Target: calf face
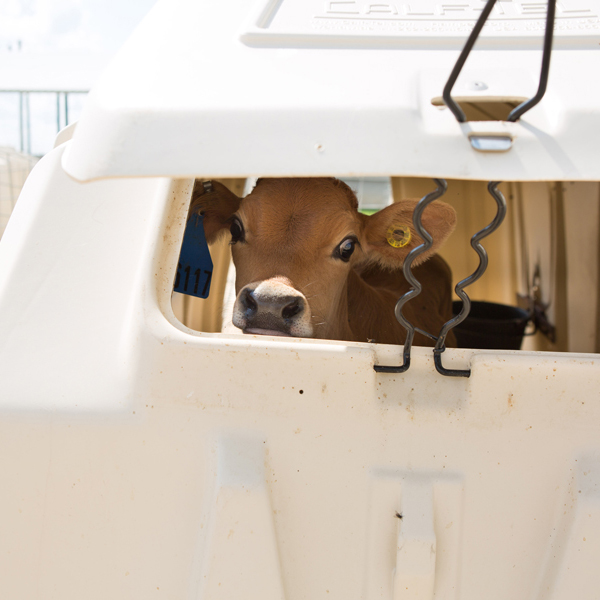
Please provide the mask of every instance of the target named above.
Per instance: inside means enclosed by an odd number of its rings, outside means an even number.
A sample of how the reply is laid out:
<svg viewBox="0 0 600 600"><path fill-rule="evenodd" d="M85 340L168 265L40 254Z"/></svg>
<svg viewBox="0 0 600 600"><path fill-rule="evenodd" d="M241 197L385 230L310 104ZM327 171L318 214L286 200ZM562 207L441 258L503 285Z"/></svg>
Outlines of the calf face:
<svg viewBox="0 0 600 600"><path fill-rule="evenodd" d="M373 262L392 270L400 269L408 253L422 241L412 226L412 215L417 200L407 200L396 203L371 216L359 214L356 197L347 185L334 178L284 178L278 179L260 179L251 193L241 200L216 181L209 190L198 183L194 189L192 209L203 213L207 240L212 243L221 232L230 232L233 258L236 269L236 298L232 323L247 333L335 339L349 339L347 295L348 277L353 269ZM455 227L455 212L443 202L434 202L424 211L423 224L434 240L432 247L414 262L414 267L435 253Z"/></svg>

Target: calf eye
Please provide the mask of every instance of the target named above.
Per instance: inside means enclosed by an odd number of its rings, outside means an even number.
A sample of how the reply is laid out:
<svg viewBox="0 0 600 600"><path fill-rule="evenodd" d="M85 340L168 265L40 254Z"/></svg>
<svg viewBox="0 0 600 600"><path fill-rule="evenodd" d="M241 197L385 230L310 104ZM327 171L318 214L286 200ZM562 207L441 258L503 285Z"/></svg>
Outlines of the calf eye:
<svg viewBox="0 0 600 600"><path fill-rule="evenodd" d="M338 258L345 262L348 262L355 249L356 242L358 241L354 238L345 238L339 245L334 252L334 258Z"/></svg>
<svg viewBox="0 0 600 600"><path fill-rule="evenodd" d="M230 230L232 238L231 240L231 244L235 244L239 241L244 241L244 231L243 227L241 223L238 219L235 219L230 226Z"/></svg>

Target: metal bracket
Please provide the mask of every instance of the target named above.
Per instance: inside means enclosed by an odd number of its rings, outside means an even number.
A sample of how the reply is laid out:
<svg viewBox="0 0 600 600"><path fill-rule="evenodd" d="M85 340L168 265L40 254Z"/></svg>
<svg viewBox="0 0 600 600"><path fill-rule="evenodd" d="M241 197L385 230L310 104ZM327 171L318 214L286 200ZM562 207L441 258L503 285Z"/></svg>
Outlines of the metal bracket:
<svg viewBox="0 0 600 600"><path fill-rule="evenodd" d="M475 135L470 135L469 139L473 148L478 151L483 152L504 152L511 149L513 140L509 136Z"/></svg>

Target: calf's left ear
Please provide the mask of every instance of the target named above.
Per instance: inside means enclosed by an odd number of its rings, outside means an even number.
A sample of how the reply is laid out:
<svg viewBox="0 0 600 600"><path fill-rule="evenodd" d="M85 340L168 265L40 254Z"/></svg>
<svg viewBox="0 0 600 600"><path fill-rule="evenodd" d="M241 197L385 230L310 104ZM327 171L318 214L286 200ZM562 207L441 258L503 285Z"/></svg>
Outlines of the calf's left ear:
<svg viewBox="0 0 600 600"><path fill-rule="evenodd" d="M230 227L232 215L238 210L241 200L226 187L218 181L205 181L197 179L194 184L189 214L188 218L197 213L203 215L205 235L207 241L210 245L218 238L220 234L227 231Z"/></svg>
<svg viewBox="0 0 600 600"><path fill-rule="evenodd" d="M376 262L385 267L396 269L401 266L409 252L424 241L417 233L413 225L413 212L419 200L402 200L366 218L364 233L366 244L365 252L371 261ZM433 243L430 249L416 258L412 264L416 267L437 252L441 247L455 228L456 222L456 212L450 205L440 201L434 201L425 210L422 216L422 222L425 229L433 239Z"/></svg>

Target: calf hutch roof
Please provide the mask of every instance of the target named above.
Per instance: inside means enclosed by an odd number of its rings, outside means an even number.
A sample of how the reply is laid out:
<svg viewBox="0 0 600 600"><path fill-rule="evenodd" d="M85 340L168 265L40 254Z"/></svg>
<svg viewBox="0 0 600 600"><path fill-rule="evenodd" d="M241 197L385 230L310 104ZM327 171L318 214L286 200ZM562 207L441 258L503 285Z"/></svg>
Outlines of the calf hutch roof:
<svg viewBox="0 0 600 600"><path fill-rule="evenodd" d="M122 49L93 90L63 164L67 172L79 180L118 176L223 177L246 175L298 176L321 175L408 175L490 180L600 180L600 83L600 0L562 0L557 5L554 48L547 92L542 101L515 124L504 121L475 121L459 124L449 109L435 105L471 29L484 4L481 0L444 1L290 0L160 0ZM484 104L496 100L517 101L532 97L538 88L546 2L498 2L452 93L455 98ZM510 136L513 142L509 151L482 153L472 148L467 137L474 132Z"/></svg>

